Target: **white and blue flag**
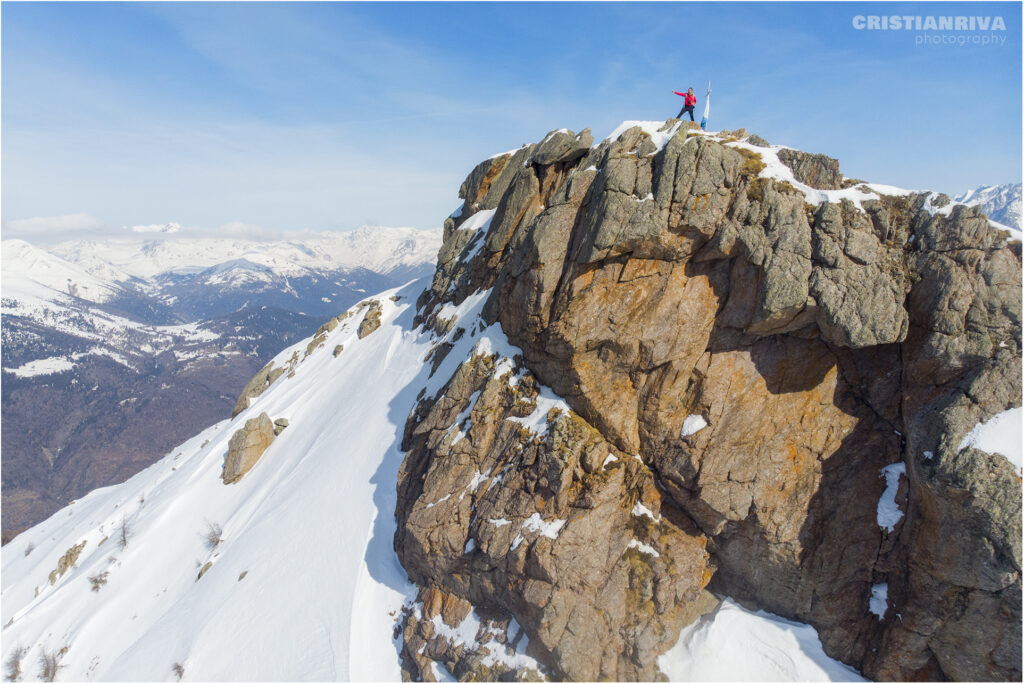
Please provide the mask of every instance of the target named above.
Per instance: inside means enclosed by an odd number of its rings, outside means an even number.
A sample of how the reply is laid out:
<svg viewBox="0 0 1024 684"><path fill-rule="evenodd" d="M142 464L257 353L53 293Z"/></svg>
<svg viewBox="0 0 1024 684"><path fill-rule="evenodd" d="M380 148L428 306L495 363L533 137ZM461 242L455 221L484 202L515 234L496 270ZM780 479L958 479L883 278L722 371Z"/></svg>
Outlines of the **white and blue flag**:
<svg viewBox="0 0 1024 684"><path fill-rule="evenodd" d="M707 89L707 93L706 97L705 106L700 126L702 130L706 130L709 116L710 100L711 89L710 86L710 81L708 81Z"/></svg>

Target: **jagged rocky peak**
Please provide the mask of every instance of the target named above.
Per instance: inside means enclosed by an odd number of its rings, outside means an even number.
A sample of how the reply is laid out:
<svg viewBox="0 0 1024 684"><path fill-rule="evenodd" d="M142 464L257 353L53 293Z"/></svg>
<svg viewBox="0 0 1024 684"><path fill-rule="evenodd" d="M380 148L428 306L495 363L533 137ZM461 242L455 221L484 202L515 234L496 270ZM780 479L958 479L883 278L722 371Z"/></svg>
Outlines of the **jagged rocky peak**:
<svg viewBox="0 0 1024 684"><path fill-rule="evenodd" d="M671 119L662 124L627 125L595 146L589 132L553 131L540 142L480 163L461 186L462 207L447 220L433 283L418 300L417 320L440 337L430 356L437 392L423 392L406 425L398 490L396 550L421 595L402 620L404 674L433 680L432 662L444 661L455 676L588 679L656 679L656 659L674 643L680 631L725 596L816 627L827 653L875 679L1021 679L1021 471L1002 456L963 444L963 435L1021 405L1021 246L974 209L933 193L916 193L844 178L835 159L772 145L743 131L707 133ZM481 340L465 359L451 353L467 333ZM452 631L472 621L477 641ZM506 644L501 658L481 640Z"/></svg>

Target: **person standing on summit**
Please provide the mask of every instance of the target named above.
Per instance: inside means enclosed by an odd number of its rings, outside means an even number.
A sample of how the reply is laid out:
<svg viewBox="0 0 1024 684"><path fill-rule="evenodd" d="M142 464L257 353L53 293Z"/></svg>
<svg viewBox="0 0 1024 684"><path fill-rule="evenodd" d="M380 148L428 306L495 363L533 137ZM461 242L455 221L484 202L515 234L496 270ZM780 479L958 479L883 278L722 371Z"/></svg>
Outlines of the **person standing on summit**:
<svg viewBox="0 0 1024 684"><path fill-rule="evenodd" d="M684 98L684 106L680 111L676 118L683 118L684 113L688 113L691 121L695 121L693 112L697 101L696 97L691 86L685 94L674 90L671 92Z"/></svg>

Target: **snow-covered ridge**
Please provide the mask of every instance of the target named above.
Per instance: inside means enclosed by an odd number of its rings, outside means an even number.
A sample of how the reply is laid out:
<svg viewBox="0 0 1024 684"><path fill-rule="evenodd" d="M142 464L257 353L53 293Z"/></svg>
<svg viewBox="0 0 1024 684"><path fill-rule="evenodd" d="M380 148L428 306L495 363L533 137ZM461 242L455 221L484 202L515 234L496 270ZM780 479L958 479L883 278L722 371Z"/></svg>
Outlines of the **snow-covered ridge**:
<svg viewBox="0 0 1024 684"><path fill-rule="evenodd" d="M196 323L169 325L147 324L105 311L89 302L50 289L31 279L15 273L4 272L1 315L28 319L54 333L70 336L91 345L87 350L29 360L2 370L24 378L68 372L85 356L104 356L130 369L137 369L141 358L155 356L170 349L212 342L219 339L221 335ZM5 335L23 335L31 333L13 331L9 323ZM217 354L239 353L228 349L220 349ZM10 343L12 338L5 337L5 342Z"/></svg>
<svg viewBox="0 0 1024 684"><path fill-rule="evenodd" d="M759 156L766 166L759 174L759 177L770 178L788 183L804 194L806 200L809 204L818 205L825 203L838 203L845 199L851 200L858 209L862 208L861 202L874 199L880 199L880 194L897 195L907 195L915 192L893 186L864 183L848 188L836 190L822 190L811 187L797 180L792 170L778 158L778 151L784 149L792 149L782 145L772 145L768 147L760 147L741 141L725 142L727 146L746 150Z"/></svg>
<svg viewBox="0 0 1024 684"><path fill-rule="evenodd" d="M656 151L660 151L679 131L682 125L681 121L667 128L665 121L624 121L611 133L594 145L609 141L613 141L631 128L639 127L649 136L656 147Z"/></svg>
<svg viewBox="0 0 1024 684"><path fill-rule="evenodd" d="M724 143L728 146L740 148L759 155L766 167L759 173L759 177L770 178L788 183L802 193L809 204L838 203L845 199L850 200L858 209L862 209L862 202L869 200L879 200L881 195L896 196L904 196L929 191L917 191L879 183L863 182L848 188L836 190L824 190L813 188L797 180L791 169L779 160L778 151L782 149L792 149L782 145L772 145L766 148L755 146L743 141L731 141ZM942 209L932 207L931 201L938 197L939 193L930 192L925 208L933 213L949 215L956 204L970 204L951 199ZM1021 241L1022 234L1020 229L1002 224L990 219L989 223L995 228L1009 232L1012 240Z"/></svg>
<svg viewBox="0 0 1024 684"><path fill-rule="evenodd" d="M384 274L401 267L433 262L441 243L441 229L426 230L365 226L349 232L330 232L304 238L273 241L238 240L219 238L184 238L172 237L156 240L122 239L72 241L56 245L52 252L102 277L110 277L110 268L133 277L147 279L166 273L195 273L226 262L241 260L269 268L282 275L295 275L309 270L366 268Z"/></svg>
<svg viewBox="0 0 1024 684"><path fill-rule="evenodd" d="M3 240L0 246L0 256L2 260L3 284L2 297L31 300L50 300L59 295L73 296L99 303L107 301L122 293L119 287L102 276L96 277L89 270L19 239Z"/></svg>

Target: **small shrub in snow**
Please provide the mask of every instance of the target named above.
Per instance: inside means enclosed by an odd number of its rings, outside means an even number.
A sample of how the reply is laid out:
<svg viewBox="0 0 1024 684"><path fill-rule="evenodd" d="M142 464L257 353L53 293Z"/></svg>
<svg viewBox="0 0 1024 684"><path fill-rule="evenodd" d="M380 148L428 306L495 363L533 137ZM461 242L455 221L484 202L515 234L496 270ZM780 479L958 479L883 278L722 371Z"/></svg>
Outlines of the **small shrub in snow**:
<svg viewBox="0 0 1024 684"><path fill-rule="evenodd" d="M123 517L117 532L118 538L118 543L121 549L125 549L131 536L132 531L126 516Z"/></svg>
<svg viewBox="0 0 1024 684"><path fill-rule="evenodd" d="M21 666L21 662L27 652L28 648L19 646L13 650L4 664L5 669L4 674L5 679L12 682L16 681L20 678L22 673Z"/></svg>
<svg viewBox="0 0 1024 684"><path fill-rule="evenodd" d="M38 675L41 681L51 682L55 681L58 671L63 667L60 662L63 652L57 652L44 650L39 657L39 662L40 670Z"/></svg>
<svg viewBox="0 0 1024 684"><path fill-rule="evenodd" d="M208 550L213 551L217 549L223 540L223 530L219 524L207 521L207 529L203 536L204 538L204 542Z"/></svg>
<svg viewBox="0 0 1024 684"><path fill-rule="evenodd" d="M183 677L184 673L184 669L183 665L179 663L175 663L172 667L172 671L175 676L177 681L181 681Z"/></svg>
<svg viewBox="0 0 1024 684"><path fill-rule="evenodd" d="M101 587L107 583L108 571L104 571L88 578L90 582L92 591L99 592Z"/></svg>

